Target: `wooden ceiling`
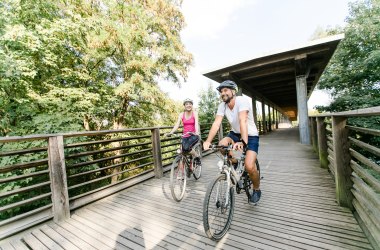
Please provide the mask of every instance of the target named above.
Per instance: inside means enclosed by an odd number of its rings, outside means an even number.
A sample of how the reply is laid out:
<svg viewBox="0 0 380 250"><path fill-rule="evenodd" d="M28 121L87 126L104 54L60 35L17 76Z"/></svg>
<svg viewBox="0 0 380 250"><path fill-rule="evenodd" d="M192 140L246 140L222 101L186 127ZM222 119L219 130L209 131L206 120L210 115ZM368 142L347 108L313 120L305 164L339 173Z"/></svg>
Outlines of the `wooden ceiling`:
<svg viewBox="0 0 380 250"><path fill-rule="evenodd" d="M309 98L320 77L332 56L338 44L345 37L342 35L336 35L312 41L302 46L277 52L225 67L205 73L205 76L219 83L227 79L234 80L242 90L243 93L271 105L287 116L292 120L296 120L297 114L297 103L296 80L297 76L305 75L307 84L307 97Z"/></svg>

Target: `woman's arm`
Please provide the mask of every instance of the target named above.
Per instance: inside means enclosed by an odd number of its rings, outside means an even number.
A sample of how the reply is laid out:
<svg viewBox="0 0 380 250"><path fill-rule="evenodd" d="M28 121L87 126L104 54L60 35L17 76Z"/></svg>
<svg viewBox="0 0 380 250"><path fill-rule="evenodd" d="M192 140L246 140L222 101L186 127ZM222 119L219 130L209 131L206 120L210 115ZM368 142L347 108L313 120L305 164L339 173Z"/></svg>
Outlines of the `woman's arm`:
<svg viewBox="0 0 380 250"><path fill-rule="evenodd" d="M168 133L170 134L173 134L179 127L180 126L181 118L183 113L180 113L179 115L176 123L172 130Z"/></svg>
<svg viewBox="0 0 380 250"><path fill-rule="evenodd" d="M198 119L198 113L194 111L195 125L195 133L196 135L200 135L200 131Z"/></svg>

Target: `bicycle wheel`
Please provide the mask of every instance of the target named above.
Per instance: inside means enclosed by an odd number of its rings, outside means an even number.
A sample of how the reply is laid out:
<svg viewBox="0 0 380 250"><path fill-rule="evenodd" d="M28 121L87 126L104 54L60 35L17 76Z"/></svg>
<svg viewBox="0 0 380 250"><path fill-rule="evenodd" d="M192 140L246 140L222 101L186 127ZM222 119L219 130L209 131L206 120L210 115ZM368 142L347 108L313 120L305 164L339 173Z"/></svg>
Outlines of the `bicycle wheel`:
<svg viewBox="0 0 380 250"><path fill-rule="evenodd" d="M234 190L232 186L228 191L227 189L228 185L225 174L220 174L209 186L206 193L204 202L203 207L203 223L205 232L208 237L213 240L217 241L221 239L227 232L231 224L233 216L235 199L234 194ZM226 196L228 196L228 202L226 202Z"/></svg>
<svg viewBox="0 0 380 250"><path fill-rule="evenodd" d="M201 176L202 169L202 165L200 161L199 163L201 164L197 164L194 160L193 162L193 175L196 180L198 180ZM202 151L200 143L195 149L197 156L198 154L201 161L201 155Z"/></svg>
<svg viewBox="0 0 380 250"><path fill-rule="evenodd" d="M186 175L185 164L182 157L177 157L172 164L171 168L170 179L170 187L172 196L174 200L178 202L181 201L185 193L187 177Z"/></svg>
<svg viewBox="0 0 380 250"><path fill-rule="evenodd" d="M250 193L250 189L252 189L252 182L247 172L245 172L244 175L244 187L246 194L248 198L249 200L251 195ZM259 179L261 178L260 169L259 163L257 159L256 160L256 165L259 175Z"/></svg>

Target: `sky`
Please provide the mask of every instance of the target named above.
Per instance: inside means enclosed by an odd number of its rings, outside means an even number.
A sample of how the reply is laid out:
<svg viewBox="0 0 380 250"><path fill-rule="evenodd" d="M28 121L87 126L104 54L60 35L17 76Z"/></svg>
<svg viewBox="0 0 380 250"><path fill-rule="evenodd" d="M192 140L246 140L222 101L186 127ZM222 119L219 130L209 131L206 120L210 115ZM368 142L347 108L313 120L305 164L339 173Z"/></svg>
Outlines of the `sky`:
<svg viewBox="0 0 380 250"><path fill-rule="evenodd" d="M194 100L196 107L199 100L199 93L207 88L209 82L216 88L219 84L202 75L205 72L248 60L261 55L299 46L308 42L317 28L330 28L344 25L349 12L348 0L183 0L182 11L187 25L181 33L181 37L187 51L193 54L194 63L190 70L188 80L182 83L180 88L171 83L160 83L161 89L169 94L172 99L179 101L189 97ZM327 105L329 101L329 95L315 89L308 102L309 110L316 105Z"/></svg>

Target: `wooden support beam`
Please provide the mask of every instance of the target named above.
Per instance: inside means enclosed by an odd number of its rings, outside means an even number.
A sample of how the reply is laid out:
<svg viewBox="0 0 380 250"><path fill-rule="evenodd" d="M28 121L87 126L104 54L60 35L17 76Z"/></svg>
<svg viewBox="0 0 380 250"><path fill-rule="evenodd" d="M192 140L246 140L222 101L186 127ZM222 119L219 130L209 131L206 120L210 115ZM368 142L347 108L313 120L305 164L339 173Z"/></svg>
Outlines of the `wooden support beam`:
<svg viewBox="0 0 380 250"><path fill-rule="evenodd" d="M60 136L49 137L48 142L48 161L49 169L51 184L52 200L53 210L54 222L60 222L70 218L69 201L66 170L65 163L64 149L63 136L59 135Z"/></svg>
<svg viewBox="0 0 380 250"><path fill-rule="evenodd" d="M305 144L309 145L310 143L310 131L308 121L308 115L307 98L306 81L306 77L304 76L297 76L296 78L297 96L297 100L298 118L299 124L300 140L301 144Z"/></svg>
<svg viewBox="0 0 380 250"><path fill-rule="evenodd" d="M152 136L152 142L154 163L154 167L155 177L158 178L158 179L163 177L163 168L162 164L161 147L160 136L160 132L159 128L155 128L151 130Z"/></svg>
<svg viewBox="0 0 380 250"><path fill-rule="evenodd" d="M316 118L317 126L318 148L319 156L320 163L322 168L328 168L328 157L327 144L326 129L326 125L324 121L325 118L323 117L318 117Z"/></svg>
<svg viewBox="0 0 380 250"><path fill-rule="evenodd" d="M351 159L349 151L348 130L345 126L346 126L347 118L343 117L332 116L332 129L333 139L335 171L335 175L336 193L337 201L340 206L346 207L353 210L353 203L352 205L353 196L351 192L351 189L353 185L351 178L352 171L350 165L350 161Z"/></svg>

